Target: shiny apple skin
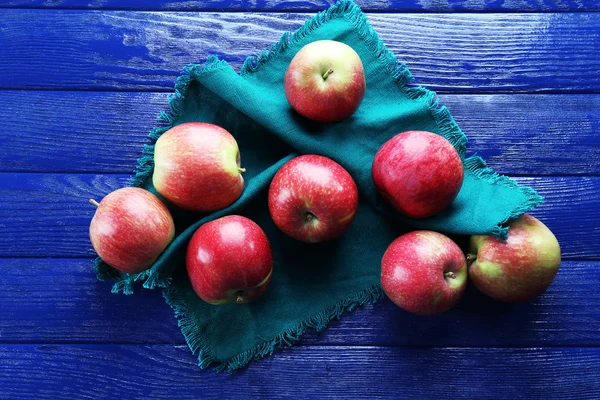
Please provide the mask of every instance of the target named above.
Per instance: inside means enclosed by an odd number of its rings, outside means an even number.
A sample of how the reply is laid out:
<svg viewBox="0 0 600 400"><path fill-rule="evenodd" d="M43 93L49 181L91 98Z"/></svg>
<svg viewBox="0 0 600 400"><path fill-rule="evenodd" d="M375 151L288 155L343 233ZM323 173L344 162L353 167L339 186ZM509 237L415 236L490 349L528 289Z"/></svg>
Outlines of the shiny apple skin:
<svg viewBox="0 0 600 400"><path fill-rule="evenodd" d="M102 199L91 222L89 230L91 242L95 250L101 259L114 268L127 273L138 273L150 267L158 257L173 240L175 231L174 222L167 208L155 195L144 189L132 187L115 190Z"/></svg>
<svg viewBox="0 0 600 400"><path fill-rule="evenodd" d="M193 289L200 298L209 303L217 305L231 303L247 303L255 300L263 294L271 282L273 266L273 257L270 243L264 231L253 221L245 217L237 215L230 215L205 223L196 230L188 245L186 257L186 267Z"/></svg>
<svg viewBox="0 0 600 400"><path fill-rule="evenodd" d="M463 183L464 175L463 164L456 150L448 140L434 133L423 131L407 131L390 138L377 152L372 165L372 177L375 185L382 197L390 203L396 210L405 215L414 218L426 218L436 215L448 207L454 200L458 194Z"/></svg>
<svg viewBox="0 0 600 400"><path fill-rule="evenodd" d="M561 250L557 239L547 226L533 216L526 214L508 223L509 231L507 241L503 242L495 237L478 235L471 237L469 276L471 281L480 291L493 298L505 302L512 303L528 301L545 292L557 274L561 261Z"/></svg>
<svg viewBox="0 0 600 400"><path fill-rule="evenodd" d="M348 172L336 162L328 158L317 155L304 155L292 159L281 168L274 177L270 186L268 196L268 203L270 214L277 227L290 236L298 240L306 242L321 242L335 239L342 235L352 223L357 212L359 198L356 184Z"/></svg>
<svg viewBox="0 0 600 400"><path fill-rule="evenodd" d="M201 212L211 212L227 207L240 197L244 187L243 171L240 167L240 152L234 137L226 130L216 125L202 122L190 122L175 126L160 136L155 145L153 183L154 187L166 200L182 209Z"/></svg>
<svg viewBox="0 0 600 400"><path fill-rule="evenodd" d="M467 279L467 269L465 256L457 244L443 234L432 231L414 231L398 237L387 249L382 259L381 280L382 288L391 301L405 310L418 315L435 315L451 309L461 298L466 287Z"/></svg>
<svg viewBox="0 0 600 400"><path fill-rule="evenodd" d="M359 56L350 46L340 42L329 40L319 40L311 43L303 47L293 58L284 76L284 89L286 97L291 105L297 112L305 117L318 122L330 123L340 121L352 115L358 108L364 96L366 88L366 82L363 65Z"/></svg>

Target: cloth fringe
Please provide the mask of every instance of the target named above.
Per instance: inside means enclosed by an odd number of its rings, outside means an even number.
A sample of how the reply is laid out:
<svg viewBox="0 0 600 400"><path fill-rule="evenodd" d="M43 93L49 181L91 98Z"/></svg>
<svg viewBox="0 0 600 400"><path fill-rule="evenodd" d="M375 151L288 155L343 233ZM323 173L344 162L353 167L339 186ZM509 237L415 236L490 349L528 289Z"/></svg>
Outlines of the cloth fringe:
<svg viewBox="0 0 600 400"><path fill-rule="evenodd" d="M378 284L348 297L342 301L282 332L274 337L267 339L250 349L227 360L217 360L211 353L208 347L204 344L200 329L196 324L180 291L173 285L163 288L163 296L174 311L176 318L188 345L193 354L198 353L198 366L204 370L212 365L216 372L221 372L226 370L230 373L245 366L252 361L272 355L276 349L293 346L309 328L319 333L334 319L339 319L345 311L351 311L357 307L375 302L383 298L382 287Z"/></svg>

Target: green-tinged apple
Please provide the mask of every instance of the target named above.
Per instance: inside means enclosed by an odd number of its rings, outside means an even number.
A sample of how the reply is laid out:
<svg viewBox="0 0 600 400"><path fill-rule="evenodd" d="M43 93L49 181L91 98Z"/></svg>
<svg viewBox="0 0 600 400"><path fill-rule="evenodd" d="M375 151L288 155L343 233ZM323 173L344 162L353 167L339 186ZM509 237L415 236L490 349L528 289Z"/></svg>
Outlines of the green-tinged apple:
<svg viewBox="0 0 600 400"><path fill-rule="evenodd" d="M540 221L532 216L526 214L509 222L508 240L504 242L494 237L480 235L472 236L470 242L470 250L467 256L469 264L469 279L483 293L498 300L511 303L527 301L545 292L557 274L561 261L561 252L559 244L553 233Z"/></svg>
<svg viewBox="0 0 600 400"><path fill-rule="evenodd" d="M433 231L414 231L398 237L387 249L382 259L381 280L382 288L391 301L405 310L418 315L432 315L441 313L453 307L460 299L465 289L467 281L467 269L465 256L457 244L444 235Z"/></svg>
<svg viewBox="0 0 600 400"><path fill-rule="evenodd" d="M271 245L264 231L254 222L246 217L235 215L229 215L204 224L198 228L192 237L188 245L186 259L186 267L193 289L200 298L209 303L217 305L231 303L241 304L253 301L265 292L271 280L273 265Z"/></svg>
<svg viewBox="0 0 600 400"><path fill-rule="evenodd" d="M174 222L167 208L155 195L146 190L140 188L128 187L111 192L98 203L94 200L89 201L98 207L90 224L89 232L92 245L101 259L114 268L127 273L138 273L150 267L158 257L173 240L175 231Z"/></svg>
<svg viewBox="0 0 600 400"><path fill-rule="evenodd" d="M335 122L343 120L353 114L358 108L365 94L366 82L363 66L359 55L349 46L341 42L329 40L319 40L306 45L293 58L284 76L284 89L286 97L293 108L300 114L309 119L320 122Z"/></svg>
<svg viewBox="0 0 600 400"><path fill-rule="evenodd" d="M317 155L302 155L287 162L275 175L270 186L268 196L268 205L271 217L278 228L293 238L306 242L320 242L335 239L344 233L354 220L358 207L359 196L356 185L350 174L340 165L329 158Z"/></svg>
<svg viewBox="0 0 600 400"><path fill-rule="evenodd" d="M242 174L246 170L240 167L240 153L236 140L228 131L216 125L202 122L190 122L175 126L160 136L155 145L153 183L157 191L167 200L178 207L188 210L203 212L210 212L224 208L232 204L242 193L244 186Z"/></svg>

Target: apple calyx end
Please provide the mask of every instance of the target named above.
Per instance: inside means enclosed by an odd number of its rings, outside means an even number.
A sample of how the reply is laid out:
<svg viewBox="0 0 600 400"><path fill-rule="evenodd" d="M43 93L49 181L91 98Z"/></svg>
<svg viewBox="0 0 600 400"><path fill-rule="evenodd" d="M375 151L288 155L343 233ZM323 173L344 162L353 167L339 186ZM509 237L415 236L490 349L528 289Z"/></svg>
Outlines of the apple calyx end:
<svg viewBox="0 0 600 400"><path fill-rule="evenodd" d="M96 207L100 206L99 205L99 203L94 199L89 199L89 203L95 206Z"/></svg>
<svg viewBox="0 0 600 400"><path fill-rule="evenodd" d="M305 216L304 218L306 223L311 223L314 221L318 221L318 219L316 215L310 212L306 212Z"/></svg>
<svg viewBox="0 0 600 400"><path fill-rule="evenodd" d="M323 75L322 77L324 81L325 80L326 80L329 75L335 71L331 68L329 68Z"/></svg>
<svg viewBox="0 0 600 400"><path fill-rule="evenodd" d="M241 173L245 173L246 171L246 169L244 168L238 167L238 171Z"/></svg>
<svg viewBox="0 0 600 400"><path fill-rule="evenodd" d="M244 291L239 291L237 294L236 303L238 304L242 304L244 303L243 292Z"/></svg>

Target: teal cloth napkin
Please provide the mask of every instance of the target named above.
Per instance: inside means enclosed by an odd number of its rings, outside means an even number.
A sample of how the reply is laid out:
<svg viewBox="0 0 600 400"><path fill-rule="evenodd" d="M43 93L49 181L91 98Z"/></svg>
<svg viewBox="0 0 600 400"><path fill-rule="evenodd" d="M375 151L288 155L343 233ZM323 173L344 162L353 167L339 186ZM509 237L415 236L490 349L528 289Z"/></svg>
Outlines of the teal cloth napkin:
<svg viewBox="0 0 600 400"><path fill-rule="evenodd" d="M135 281L142 281L145 288L162 287L165 299L173 309L191 351L198 354L200 367L214 366L218 370L235 370L253 360L272 353L276 347L292 345L307 328L321 329L344 312L382 297L379 279L381 258L388 245L401 234L418 227L456 234L490 234L505 239L508 230L503 223L538 205L543 200L534 191L488 169L481 157L465 157L467 140L445 107L439 107L434 93L421 87L409 87L410 73L382 43L362 12L353 2L343 1L316 15L294 33L287 33L269 49L247 59L239 74L224 61L211 56L204 65L192 64L184 68L176 83L175 92L169 102L170 110L158 116L163 125L152 131L131 184L156 192L151 183L154 143L159 136L171 127L184 122L203 121L220 125L233 134L240 146L242 166L246 168L246 186L241 198L228 208L209 214L190 213L169 205L176 223L176 239L149 270L136 275L122 274L97 259L96 268L100 279L117 279L112 291L131 293ZM243 214L258 223L270 239L274 254L273 280L265 295L255 303L216 306L205 303L193 292L185 270L185 250L190 237L201 224L228 214ZM361 197L359 210L352 226L340 239L328 243L306 244L291 239L277 229L269 216L266 196L270 181L278 169L295 155L308 153L319 154L332 158L346 168L356 181ZM421 220L412 220L401 216L388 206L377 193L371 178L371 164L376 151L389 138L405 130L427 130L443 135L454 145L463 160L466 174L461 191L451 206L437 217ZM306 44L321 39L337 40L348 44L360 55L365 69L367 87L364 99L354 115L338 124L316 124L297 115L286 100L283 87L283 76L292 57Z"/></svg>

